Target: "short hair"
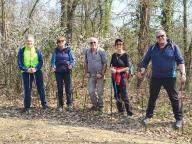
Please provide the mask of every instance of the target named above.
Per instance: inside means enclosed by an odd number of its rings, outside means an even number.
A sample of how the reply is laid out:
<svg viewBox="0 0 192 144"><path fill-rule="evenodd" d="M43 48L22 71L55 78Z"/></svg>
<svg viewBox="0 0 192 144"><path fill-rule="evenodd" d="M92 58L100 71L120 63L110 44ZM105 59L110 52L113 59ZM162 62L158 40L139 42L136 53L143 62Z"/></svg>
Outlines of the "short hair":
<svg viewBox="0 0 192 144"><path fill-rule="evenodd" d="M28 34L26 35L25 36L25 40L30 39L28 38L32 38L34 41L34 36L32 34Z"/></svg>
<svg viewBox="0 0 192 144"><path fill-rule="evenodd" d="M65 41L65 37L63 36L61 36L57 38L57 45L59 42L60 41L62 40Z"/></svg>
<svg viewBox="0 0 192 144"><path fill-rule="evenodd" d="M156 37L159 33L163 33L166 34L165 30L161 29L159 29L155 31L155 35Z"/></svg>
<svg viewBox="0 0 192 144"><path fill-rule="evenodd" d="M115 46L118 42L122 42L124 45L124 43L123 39L119 38L118 37L115 41Z"/></svg>
<svg viewBox="0 0 192 144"><path fill-rule="evenodd" d="M93 40L97 43L98 43L98 39L95 37L91 37L89 38L89 42L90 44L91 40Z"/></svg>

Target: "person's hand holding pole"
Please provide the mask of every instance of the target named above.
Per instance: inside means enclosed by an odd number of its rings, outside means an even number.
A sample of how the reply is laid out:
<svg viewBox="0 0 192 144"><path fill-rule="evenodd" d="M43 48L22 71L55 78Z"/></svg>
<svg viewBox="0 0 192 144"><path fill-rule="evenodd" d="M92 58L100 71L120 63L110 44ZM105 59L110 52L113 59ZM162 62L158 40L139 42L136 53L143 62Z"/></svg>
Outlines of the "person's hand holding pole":
<svg viewBox="0 0 192 144"><path fill-rule="evenodd" d="M186 80L186 74L181 74L181 79L180 77L181 84L185 84Z"/></svg>
<svg viewBox="0 0 192 144"><path fill-rule="evenodd" d="M114 68L114 67L110 67L110 68L111 73L115 73L114 74L118 71L115 69Z"/></svg>
<svg viewBox="0 0 192 144"><path fill-rule="evenodd" d="M139 72L138 73L138 77L141 78L142 78L145 73L145 68L141 68Z"/></svg>

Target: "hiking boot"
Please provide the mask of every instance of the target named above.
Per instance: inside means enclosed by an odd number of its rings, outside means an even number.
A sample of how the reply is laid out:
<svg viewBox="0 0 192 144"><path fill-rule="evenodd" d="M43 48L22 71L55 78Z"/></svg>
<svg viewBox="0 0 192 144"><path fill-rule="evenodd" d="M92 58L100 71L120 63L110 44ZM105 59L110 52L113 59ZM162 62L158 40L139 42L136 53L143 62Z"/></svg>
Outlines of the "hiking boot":
<svg viewBox="0 0 192 144"><path fill-rule="evenodd" d="M145 117L142 121L144 125L148 125L150 121L150 118Z"/></svg>
<svg viewBox="0 0 192 144"><path fill-rule="evenodd" d="M30 113L29 108L25 108L20 112L24 114L29 114Z"/></svg>
<svg viewBox="0 0 192 144"><path fill-rule="evenodd" d="M49 106L46 105L42 106L43 111L44 110L47 110L49 108L47 107Z"/></svg>
<svg viewBox="0 0 192 144"><path fill-rule="evenodd" d="M57 107L57 111L62 112L63 111L63 107L59 106L61 107Z"/></svg>
<svg viewBox="0 0 192 144"><path fill-rule="evenodd" d="M73 108L70 104L67 108L67 111L71 113L72 111L73 113Z"/></svg>
<svg viewBox="0 0 192 144"><path fill-rule="evenodd" d="M98 110L100 113L103 113L103 107L99 107Z"/></svg>
<svg viewBox="0 0 192 144"><path fill-rule="evenodd" d="M129 116L130 118L133 114L133 112L129 111L127 113L128 118Z"/></svg>
<svg viewBox="0 0 192 144"><path fill-rule="evenodd" d="M62 109L64 108L60 107L58 109L59 112L62 112L64 110Z"/></svg>
<svg viewBox="0 0 192 144"><path fill-rule="evenodd" d="M95 106L93 106L89 109L92 111L97 111L97 107Z"/></svg>
<svg viewBox="0 0 192 144"><path fill-rule="evenodd" d="M119 115L121 116L125 116L125 112L123 110L122 112L118 112Z"/></svg>
<svg viewBox="0 0 192 144"><path fill-rule="evenodd" d="M175 124L175 128L179 129L182 125L182 120L176 120Z"/></svg>

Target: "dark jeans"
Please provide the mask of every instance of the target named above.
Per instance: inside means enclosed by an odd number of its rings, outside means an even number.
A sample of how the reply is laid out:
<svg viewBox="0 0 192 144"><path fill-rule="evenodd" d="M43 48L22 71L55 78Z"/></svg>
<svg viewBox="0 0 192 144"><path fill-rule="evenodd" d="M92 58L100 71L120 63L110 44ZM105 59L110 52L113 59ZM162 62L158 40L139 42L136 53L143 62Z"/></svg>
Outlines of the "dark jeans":
<svg viewBox="0 0 192 144"><path fill-rule="evenodd" d="M176 78L151 78L150 87L150 97L148 103L148 107L146 113L146 117L150 118L153 117L153 113L156 103L158 96L162 85L164 87L168 94L169 98L171 102L172 107L175 119L177 120L181 120L182 118L182 113L180 104L177 92L176 91Z"/></svg>
<svg viewBox="0 0 192 144"><path fill-rule="evenodd" d="M124 110L124 106L126 110L128 115L132 115L133 114L132 112L132 108L129 101L128 96L126 85L127 85L127 78L125 74L122 74L121 77L120 85L116 85L115 78L112 77L112 81L114 90L114 95L116 100L116 104L117 106L118 112L123 112Z"/></svg>
<svg viewBox="0 0 192 144"><path fill-rule="evenodd" d="M55 72L56 80L57 84L58 100L58 107L63 107L64 103L63 96L63 85L65 85L65 91L67 99L67 103L65 103L69 106L72 105L72 91L71 76L71 72Z"/></svg>
<svg viewBox="0 0 192 144"><path fill-rule="evenodd" d="M34 84L36 81L36 85L38 93L40 97L42 107L43 106L47 106L47 102L45 96L44 86L43 81L43 75L41 70L38 71L33 74L31 74L24 72L22 74L23 79L24 91L24 108L30 108L31 102L31 95L32 83L34 80Z"/></svg>

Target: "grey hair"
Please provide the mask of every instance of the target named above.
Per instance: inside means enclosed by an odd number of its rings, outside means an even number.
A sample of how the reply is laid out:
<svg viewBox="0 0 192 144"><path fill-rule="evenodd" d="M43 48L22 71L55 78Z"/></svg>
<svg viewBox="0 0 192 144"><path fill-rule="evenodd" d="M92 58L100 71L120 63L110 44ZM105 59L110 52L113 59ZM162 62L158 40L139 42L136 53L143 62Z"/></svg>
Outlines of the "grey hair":
<svg viewBox="0 0 192 144"><path fill-rule="evenodd" d="M159 29L155 31L155 35L156 35L160 32L162 32L166 34L166 31L162 29Z"/></svg>
<svg viewBox="0 0 192 144"><path fill-rule="evenodd" d="M32 34L28 34L26 35L25 36L25 40L30 39L28 38L32 38L34 41L34 36Z"/></svg>
<svg viewBox="0 0 192 144"><path fill-rule="evenodd" d="M90 37L89 39L89 44L91 41L92 40L94 39L96 43L98 43L98 39L95 37Z"/></svg>

